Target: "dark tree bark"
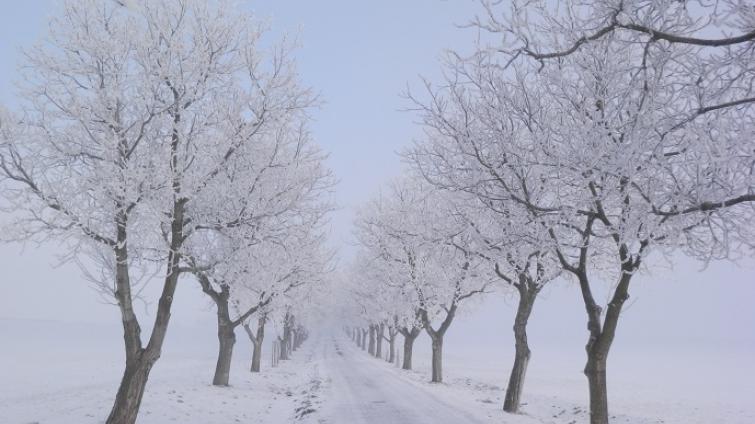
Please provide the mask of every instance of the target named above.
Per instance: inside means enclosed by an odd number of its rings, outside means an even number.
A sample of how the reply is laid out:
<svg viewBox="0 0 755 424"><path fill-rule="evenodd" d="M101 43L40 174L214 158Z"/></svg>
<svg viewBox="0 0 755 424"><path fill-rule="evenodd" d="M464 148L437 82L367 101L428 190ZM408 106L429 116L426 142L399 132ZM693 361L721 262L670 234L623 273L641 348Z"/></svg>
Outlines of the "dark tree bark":
<svg viewBox="0 0 755 424"><path fill-rule="evenodd" d="M443 339L446 332L454 318L458 306L455 302L451 307L447 309L445 318L437 330L433 329L426 310L420 310L420 315L425 329L431 339L432 355L432 369L431 382L436 383L443 382L442 365Z"/></svg>
<svg viewBox="0 0 755 424"><path fill-rule="evenodd" d="M260 372L261 366L262 353L262 349L264 338L265 327L266 321L266 315L262 315L258 320L258 324L257 333L254 342L252 362L251 369L252 372Z"/></svg>
<svg viewBox="0 0 755 424"><path fill-rule="evenodd" d="M404 327L399 330L404 337L403 356L402 369L407 370L412 370L412 362L413 346L414 342L419 335L421 331L421 327L412 327L411 329Z"/></svg>
<svg viewBox="0 0 755 424"><path fill-rule="evenodd" d="M279 351L278 360L287 360L288 356L286 346L286 342L285 335L278 337L279 345Z"/></svg>
<svg viewBox="0 0 755 424"><path fill-rule="evenodd" d="M192 271L196 277L204 293L212 299L216 306L219 348L215 372L213 379L213 385L220 386L229 386L230 372L233 350L236 340L235 331L236 327L244 324L248 335L250 331L244 323L248 319L260 308L268 304L272 299L272 297L266 297L263 292L260 303L245 311L236 319L231 318L230 311L230 287L226 284L220 284L220 289L216 290L213 286L207 274L195 268Z"/></svg>
<svg viewBox="0 0 755 424"><path fill-rule="evenodd" d="M600 322L601 308L593 301L586 301L587 309L589 317L588 324L590 331L590 337L586 345L587 359L584 372L588 380L590 398L591 424L609 424L607 385L606 378L608 356L615 334L622 306L629 297L628 289L634 270L629 268L635 264L631 260L622 265L622 275L611 299L602 326Z"/></svg>
<svg viewBox="0 0 755 424"><path fill-rule="evenodd" d="M376 326L376 337L377 341L376 342L376 346L375 357L380 358L382 358L382 346L384 337L384 332L385 328L384 323L380 323L380 324Z"/></svg>
<svg viewBox="0 0 755 424"><path fill-rule="evenodd" d="M390 363L394 363L396 359L395 356L395 344L397 333L396 328L392 326L388 328L389 338L388 336L389 348L389 356L387 360Z"/></svg>
<svg viewBox="0 0 755 424"><path fill-rule="evenodd" d="M621 237L617 234L610 234L617 246L621 274L608 306L605 317L601 323L602 309L594 299L587 270L588 252L593 223L598 219L607 223L609 218L602 212L602 208L598 202L598 215L586 218L585 227L582 232L583 236L582 245L577 263L573 264L569 263L561 253L557 251L559 260L563 268L574 275L578 280L588 320L589 339L586 345L587 360L584 371L588 381L590 400L590 424L608 424L609 420L607 387L606 378L608 354L616 333L618 322L623 305L629 297L629 284L634 273L640 266L643 248L647 245L647 241L641 242L637 256L632 256L628 246L621 241Z"/></svg>
<svg viewBox="0 0 755 424"><path fill-rule="evenodd" d="M376 326L371 324L369 327L369 340L368 353L372 356L376 355L375 354L376 340L375 336L376 334Z"/></svg>
<svg viewBox="0 0 755 424"><path fill-rule="evenodd" d="M139 408L144 392L152 365L149 361L138 359L131 363L127 363L116 397L115 403L106 422L109 424L132 424L136 422Z"/></svg>
<svg viewBox="0 0 755 424"><path fill-rule="evenodd" d="M290 313L286 313L284 319L284 327L283 336L280 340L280 344L281 346L279 360L289 360L289 352L291 333L291 322L292 318Z"/></svg>
<svg viewBox="0 0 755 424"><path fill-rule="evenodd" d="M603 356L599 356L594 352L588 352L588 360L585 367L584 372L588 380L589 393L590 399L590 424L609 424L606 373L607 357Z"/></svg>
<svg viewBox="0 0 755 424"><path fill-rule="evenodd" d="M143 393L152 364L145 360L140 333L140 325L133 310L128 261L128 251L126 225L127 217L126 213L120 213L116 222L118 243L114 248L116 259L116 290L115 294L121 314L126 352L126 365L113 407L107 421L109 423L134 423L136 418Z"/></svg>
<svg viewBox="0 0 755 424"><path fill-rule="evenodd" d="M253 353L250 371L256 373L260 372L261 366L262 350L262 346L264 339L264 331L267 317L266 314L262 314L258 319L258 323L256 333L252 331L251 327L246 323L243 324L244 328L248 335L253 345Z"/></svg>
<svg viewBox="0 0 755 424"><path fill-rule="evenodd" d="M516 287L519 293L519 301L517 311L513 328L515 340L515 358L508 383L503 406L504 411L511 413L515 413L519 410L526 373L531 354L528 343L527 334L527 324L533 308L536 297L539 291L539 287L530 279L522 274Z"/></svg>
<svg viewBox="0 0 755 424"><path fill-rule="evenodd" d="M431 368L432 372L431 377L431 382L435 383L439 383L443 381L442 367L443 361L442 362L443 344L443 335L437 335L435 336L431 336L431 349L432 353L431 362Z"/></svg>
<svg viewBox="0 0 755 424"><path fill-rule="evenodd" d="M183 202L177 202L174 208L171 249L168 259L168 268L165 279L152 332L146 348L141 348L141 339L137 344L135 339L140 338L140 331L135 316L129 317L124 317L124 335L127 345L127 363L113 407L106 421L107 424L131 424L135 423L139 408L150 372L155 362L159 359L170 318L170 311L179 276L179 264L180 258L178 253L183 237Z"/></svg>
<svg viewBox="0 0 755 424"><path fill-rule="evenodd" d="M228 309L228 291L224 290L225 295L223 297L224 302L217 304L218 332L219 350L212 384L216 386L228 386L233 349L236 341L233 322L230 317L230 313Z"/></svg>
<svg viewBox="0 0 755 424"><path fill-rule="evenodd" d="M160 356L171 315L171 308L180 273L181 249L184 238L184 210L187 199L180 197L181 186L178 174L174 173L172 184L174 198L170 222L170 248L167 260L167 267L161 295L158 302L157 312L150 337L146 347L142 347L138 320L133 312L128 269L127 230L127 217L125 212L119 213L116 222L117 243L114 248L116 259L116 296L122 316L126 349L126 367L111 411L105 424L134 424L136 420L151 369ZM178 133L174 133L171 143L172 152L178 152ZM177 159L174 154L171 164L172 170L177 170ZM177 126L180 120L180 114L174 114L174 120Z"/></svg>

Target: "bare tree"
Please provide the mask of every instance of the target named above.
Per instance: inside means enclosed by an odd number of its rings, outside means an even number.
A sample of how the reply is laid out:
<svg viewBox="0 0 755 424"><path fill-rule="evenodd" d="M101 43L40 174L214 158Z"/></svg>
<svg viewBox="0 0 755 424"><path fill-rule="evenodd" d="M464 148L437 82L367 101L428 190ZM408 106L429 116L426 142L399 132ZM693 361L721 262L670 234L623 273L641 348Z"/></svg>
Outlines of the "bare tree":
<svg viewBox="0 0 755 424"><path fill-rule="evenodd" d="M279 45L265 52L257 45L264 28L249 16L228 5L190 0L163 2L146 0L126 7L102 0L73 0L65 3L62 15L53 20L47 43L27 53L27 77L21 93L24 109L20 117L4 116L1 166L7 189L5 193L19 217L16 238L55 237L70 243L71 257L85 256L104 270L87 274L108 276L111 281L101 281L101 289L111 293L121 312L127 365L107 423L134 423L150 371L159 357L168 327L172 302L180 275L188 269L182 265L186 248L200 232L200 224L229 227L250 217L251 213L241 208L238 216L229 219L217 202L235 196L218 188L229 170L241 170L240 162L255 152L256 141L278 128L282 116L301 113L312 105L313 95L298 85L289 45ZM133 305L134 295L130 269L160 263L166 268L152 330L145 344Z"/></svg>
<svg viewBox="0 0 755 424"><path fill-rule="evenodd" d="M265 327L267 319L267 314L263 312L257 317L257 327L255 332L250 326L249 322L245 322L243 326L253 345L253 354L251 363L250 372L260 373L261 367L262 345L264 340L265 331Z"/></svg>
<svg viewBox="0 0 755 424"><path fill-rule="evenodd" d="M632 277L641 269L647 254L682 249L705 259L724 258L741 246L752 246L749 221L753 213L752 139L741 135L752 133L751 59L752 38L746 35L706 41L690 34L704 27L715 31L715 21L695 20L684 2L618 2L512 3L509 13L497 13L495 3L483 2L488 13L472 25L501 37L498 45L481 45L472 56L451 55L447 81L441 86L428 85L428 99L415 99L429 135L426 142L418 144L409 155L419 172L436 186L471 194L501 210L508 209L548 234L537 250L555 256L564 272L578 281L587 313L589 334L585 371L590 388L591 423L608 423L607 360ZM719 16L749 34L753 17L735 2L724 2L726 11ZM593 288L595 278L614 281L612 296L605 308L594 299Z"/></svg>
<svg viewBox="0 0 755 424"><path fill-rule="evenodd" d="M228 385L235 330L261 308L265 308L277 296L284 295L309 281L313 274L324 272L328 259L323 252L324 234L321 229L330 207L325 192L332 186L330 175L322 165L323 156L298 135L287 144L280 142L285 129L274 129L277 138L266 148L258 145L242 165L243 169L226 168L221 172L229 175L222 179L222 187L231 194L229 198L207 204L229 208L224 213L228 218L221 220L211 213L208 222L195 221L194 238L187 244L185 261L204 291L216 305L218 316L219 355L213 385ZM236 311L237 317L231 318L231 305ZM284 117L277 121L278 125L287 124ZM262 163L255 167L255 159Z"/></svg>
<svg viewBox="0 0 755 424"><path fill-rule="evenodd" d="M455 316L460 302L483 293L491 281L482 270L482 259L461 247L470 242L468 225L453 214L448 207L447 199L417 178L408 176L390 187L390 194L386 197L378 197L362 209L357 223L359 243L365 248L373 266L377 266L383 279L371 279L370 281L400 292L408 306L403 308L407 317L411 310L416 318L415 324L421 325L431 338L433 357L431 382L442 382L442 363L443 339ZM405 338L405 366L411 367L411 348L418 333L416 325L400 330Z"/></svg>
<svg viewBox="0 0 755 424"><path fill-rule="evenodd" d="M493 267L495 274L507 289L513 289L518 296L518 301L513 328L515 347L515 356L504 399L504 410L513 413L518 412L521 400L525 377L531 354L527 333L527 325L538 295L545 284L558 276L560 272L560 265L555 255L543 249L543 245L548 243L548 234L538 225L532 225L532 217L515 208L511 209L504 204L489 198L481 198L462 191L448 193L454 198L456 215L468 223L471 229L471 240L465 244L455 246L469 254L481 257Z"/></svg>

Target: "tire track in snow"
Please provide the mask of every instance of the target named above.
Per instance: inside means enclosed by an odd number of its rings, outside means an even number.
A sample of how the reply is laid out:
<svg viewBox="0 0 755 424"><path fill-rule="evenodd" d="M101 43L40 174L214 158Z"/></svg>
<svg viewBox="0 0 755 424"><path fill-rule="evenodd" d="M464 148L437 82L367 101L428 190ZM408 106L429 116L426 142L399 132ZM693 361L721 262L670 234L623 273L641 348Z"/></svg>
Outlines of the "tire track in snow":
<svg viewBox="0 0 755 424"><path fill-rule="evenodd" d="M457 424L461 423L482 424L477 418L444 402L433 394L398 378L364 353L341 345L335 339L330 343L322 343L327 346L323 351L322 369L328 376L330 381L327 400L319 416L319 423L326 424Z"/></svg>

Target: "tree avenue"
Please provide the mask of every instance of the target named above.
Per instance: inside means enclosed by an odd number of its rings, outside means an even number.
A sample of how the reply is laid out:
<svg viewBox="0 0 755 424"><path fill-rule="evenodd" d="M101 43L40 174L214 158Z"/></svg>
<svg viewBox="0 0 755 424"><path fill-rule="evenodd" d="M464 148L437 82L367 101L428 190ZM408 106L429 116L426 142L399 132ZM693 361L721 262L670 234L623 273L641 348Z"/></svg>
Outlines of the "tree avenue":
<svg viewBox="0 0 755 424"><path fill-rule="evenodd" d="M335 178L311 132L312 113L321 103L313 90L303 84L294 57L296 43L268 40L266 25L228 0L65 0L44 41L25 51L16 109L0 107L0 195L10 223L2 229L3 241L57 242L107 300L118 306L126 361L107 424L135 424L151 371L161 357L179 284L201 290L215 314L218 347L212 384L229 390L237 328L242 327L252 344L250 372L262 372L263 343L273 342L273 365L293 358L316 321L338 322L360 351L408 371L416 367L415 342L430 339L430 382L444 383L444 346L459 314L471 312L493 292L515 298L511 367L501 407L506 413L527 413L526 375L539 347L529 341L529 318L550 313L537 302L547 284L560 280L571 282L582 303L587 330L584 368L591 424L609 423L608 360L636 275L656 271L651 258L684 254L705 264L752 254L755 244L755 11L744 1L612 0L478 0L479 13L462 26L477 33L472 49L447 52L438 77L408 91L405 98L422 134L400 152L402 171L354 209L353 242L340 263L330 242ZM159 284L159 298L144 299L154 312L148 333L135 305L150 279Z"/></svg>
<svg viewBox="0 0 755 424"><path fill-rule="evenodd" d="M514 325L515 357L502 408L508 412L518 412L530 353L526 329L537 296L545 283L560 277L576 282L585 308L588 333L584 372L588 381L591 424L606 424L609 420L607 380L608 357L633 277L639 272L653 272L646 264L647 255L681 252L704 261L734 258L753 248L752 220L755 209L753 86L752 50L755 45L755 15L743 2L613 1L501 1L480 0L481 12L465 25L479 32L473 52L451 51L444 62L443 78L436 82L425 80L423 89L406 94L425 134L402 154L408 165L406 178L416 185L431 185L405 204L418 205L434 189L442 200L430 208L439 214L416 222L402 206L383 208L376 201L364 207L374 215L385 209L382 220L368 215L357 220L359 244L365 249L354 280L372 267L380 278L365 280L385 291L413 284L418 278L414 244L403 245L405 258L393 254L377 236L367 237L364 228L384 228L382 240L417 238L433 250L451 244L467 257L483 261L478 275L492 275L500 289L516 291L519 300ZM426 329L437 347L435 327L427 324L421 289L418 293L399 291L404 319ZM604 306L595 298L595 287L602 283L610 284L612 294ZM446 267L428 280L438 286L455 275ZM382 196L398 204L405 198L399 189ZM439 301L448 318L453 315L453 299ZM455 221L459 226L445 233L437 223ZM401 332L410 344L418 333Z"/></svg>

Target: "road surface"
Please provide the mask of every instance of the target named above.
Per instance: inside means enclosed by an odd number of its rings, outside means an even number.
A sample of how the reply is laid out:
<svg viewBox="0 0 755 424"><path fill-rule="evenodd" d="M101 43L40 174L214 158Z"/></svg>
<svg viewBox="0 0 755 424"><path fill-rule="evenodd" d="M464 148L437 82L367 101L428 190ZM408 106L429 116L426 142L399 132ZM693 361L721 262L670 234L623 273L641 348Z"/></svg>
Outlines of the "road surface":
<svg viewBox="0 0 755 424"><path fill-rule="evenodd" d="M355 348L347 339L322 339L320 349L323 356L321 361L323 377L330 379L327 389L326 401L319 415L319 422L333 424L457 424L463 423L478 424L484 423L466 412L453 407L424 388L397 376L388 363L382 362Z"/></svg>

